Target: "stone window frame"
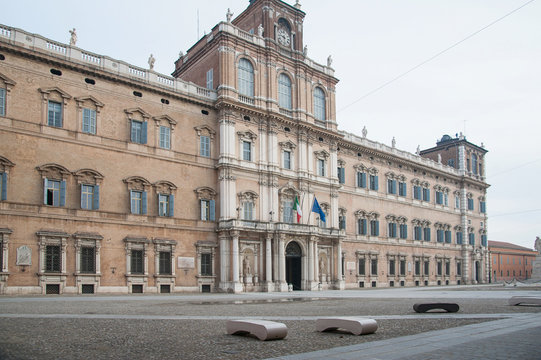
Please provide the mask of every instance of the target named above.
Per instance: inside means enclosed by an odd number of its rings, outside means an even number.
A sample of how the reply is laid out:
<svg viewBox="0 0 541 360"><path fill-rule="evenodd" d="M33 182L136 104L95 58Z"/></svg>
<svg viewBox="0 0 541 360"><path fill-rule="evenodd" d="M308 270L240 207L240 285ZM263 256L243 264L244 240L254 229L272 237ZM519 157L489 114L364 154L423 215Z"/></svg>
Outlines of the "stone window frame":
<svg viewBox="0 0 541 360"><path fill-rule="evenodd" d="M128 192L128 202L129 208L128 214L137 215L148 215L148 196L153 185L146 179L140 176L131 176L122 180L126 184ZM132 213L132 191L142 192L143 193L141 201L141 209L140 213ZM147 210L146 212L143 210Z"/></svg>
<svg viewBox="0 0 541 360"><path fill-rule="evenodd" d="M73 236L75 240L74 246L75 250L75 273L77 290L79 294L82 294L82 285L85 285L89 284L94 285L94 292L97 292L100 283L100 279L102 274L101 269L101 244L104 237L97 233L76 232ZM94 248L94 272L81 272L81 251L83 247L90 247Z"/></svg>
<svg viewBox="0 0 541 360"><path fill-rule="evenodd" d="M296 147L296 144L288 140L289 141L280 142L278 143L281 149L281 165L282 169L289 170L293 170L295 167L295 155L294 155ZM285 164L284 155L285 151L290 153L290 167L286 169Z"/></svg>
<svg viewBox="0 0 541 360"><path fill-rule="evenodd" d="M42 179L42 183L43 195L41 203L46 206L62 207L66 207L67 202L68 188L68 182L71 178L72 174L68 169L61 165L54 163L46 163L35 168L39 172ZM47 200L46 196L47 190L47 183L49 180L54 181L59 181L60 183L64 182L64 194L59 194L59 197L64 196L64 203L63 205L60 199L58 205L51 205L47 204ZM59 190L62 191L62 188Z"/></svg>
<svg viewBox="0 0 541 360"><path fill-rule="evenodd" d="M347 215L347 209L343 207L339 207L338 211L339 225L339 229L345 231L347 227L347 218L346 213ZM342 218L344 226L342 228Z"/></svg>
<svg viewBox="0 0 541 360"><path fill-rule="evenodd" d="M215 221L216 214L211 214L210 203L214 202L215 205L215 200L217 196L217 192L213 189L209 187L203 186L204 187L199 187L194 190L195 194L196 194L199 205L198 209L199 211L197 219L203 221ZM201 217L201 207L202 201L209 201L209 211L208 218L204 220ZM216 207L214 207L214 211L216 211Z"/></svg>
<svg viewBox="0 0 541 360"><path fill-rule="evenodd" d="M68 274L66 270L66 250L69 236L69 234L61 231L49 230L41 230L36 233L38 240L38 244L39 250L38 275L43 294L46 293L47 284L59 284L61 294L63 292ZM50 272L46 271L46 252L47 246L60 246L60 272Z"/></svg>
<svg viewBox="0 0 541 360"><path fill-rule="evenodd" d="M238 159L241 161L252 162L256 162L256 151L255 153L256 146L257 134L249 130L245 131L241 131L237 132L239 149L238 153L239 155ZM246 142L250 144L250 159L248 160L244 159L244 143Z"/></svg>
<svg viewBox="0 0 541 360"><path fill-rule="evenodd" d="M379 275L378 273L379 269L379 261L378 256L379 258L379 252L375 251L371 251L369 254L370 264L369 263L370 268L369 275L370 277L374 277L377 279ZM374 259L376 262L376 272L374 275L372 263Z"/></svg>
<svg viewBox="0 0 541 360"><path fill-rule="evenodd" d="M166 180L159 180L152 184L156 196L157 204L157 209L156 216L163 217L174 217L174 203L175 195L177 188L177 186L171 182ZM168 196L168 207L165 215L160 215L160 195Z"/></svg>
<svg viewBox="0 0 541 360"><path fill-rule="evenodd" d="M99 191L101 187L104 177L101 173L95 170L87 168L83 168L78 170L77 170L72 173L76 181L76 183L79 188L80 199L81 209L83 209L82 204L82 186L85 185L93 186L94 188L92 209L84 209L89 210L99 210L100 202L99 196L100 192ZM98 198L97 203L98 207L96 209L96 200L93 199L96 195L96 186L97 188L97 194Z"/></svg>
<svg viewBox="0 0 541 360"><path fill-rule="evenodd" d="M449 205L449 194L450 190L448 187L440 185L441 184L436 184L433 186L434 190L434 204L439 205L447 208ZM442 202L442 204L438 204L437 201L437 192L441 192L443 197Z"/></svg>
<svg viewBox="0 0 541 360"><path fill-rule="evenodd" d="M400 263L397 261L398 255L397 253L387 253L386 257L387 259L387 277L395 278L398 276L397 265ZM394 265L393 273L391 273L391 261L394 261L393 267Z"/></svg>
<svg viewBox="0 0 541 360"><path fill-rule="evenodd" d="M0 73L0 88L4 89L5 91L4 96L3 113L0 113L0 117L7 117L8 115L8 109L11 113L10 106L11 90L16 84L16 82L4 75L5 74Z"/></svg>
<svg viewBox="0 0 541 360"><path fill-rule="evenodd" d="M251 190L246 190L248 191L239 192L237 195L238 204L239 218L243 220L250 221L257 221L258 216L257 215L257 200L259 196L257 193ZM248 202L252 202L252 211L250 219L245 219L246 211L245 207Z"/></svg>
<svg viewBox="0 0 541 360"><path fill-rule="evenodd" d="M6 158L2 156L0 156L0 177L1 175L0 184L0 201L7 201L8 189L9 174L11 170L15 165L15 164Z"/></svg>
<svg viewBox="0 0 541 360"><path fill-rule="evenodd" d="M375 212L374 211L370 212L363 210L358 210L354 213L356 220L356 232L357 236L373 237L376 235L371 235L371 229L370 222L374 220L378 221L379 224L379 213ZM361 219L365 219L366 221L366 234L361 234L360 232L359 221ZM379 238L379 235L375 236Z"/></svg>
<svg viewBox="0 0 541 360"><path fill-rule="evenodd" d="M174 145L174 136L173 138L175 126L177 125L177 121L167 115L160 115L162 116L152 117L154 121L156 129L156 137L155 141L156 147L165 150L174 150L173 143ZM169 147L161 147L161 126L170 128L169 139Z"/></svg>
<svg viewBox="0 0 541 360"><path fill-rule="evenodd" d="M366 268L369 263L367 263L367 258L369 261L370 257L370 254L365 251L359 250L355 252L356 258L356 265L357 269L356 273L357 277L357 280L364 280L368 273ZM360 259L364 259L364 274L360 274L361 267L360 269L359 263Z"/></svg>
<svg viewBox="0 0 541 360"><path fill-rule="evenodd" d="M175 250L177 245L177 241L175 240L164 238L155 238L151 240L154 245L154 261L155 259L154 268L154 278L175 278ZM160 268L160 252L170 252L170 274L161 273ZM161 279L157 279L157 286L159 291L160 286ZM170 285L170 280L166 282Z"/></svg>
<svg viewBox="0 0 541 360"><path fill-rule="evenodd" d="M329 173L328 164L328 160L330 156L328 152L324 150L319 150L321 151L316 151L312 154L314 154L315 168L316 169L315 174L318 176L323 177L327 177ZM322 160L323 162L323 174L321 174L318 160Z"/></svg>
<svg viewBox="0 0 541 360"><path fill-rule="evenodd" d="M145 237L135 236L126 236L123 240L125 244L126 260L126 264L125 275L128 289L128 293L132 293L133 290L132 285L143 285L143 293L145 292L148 285L148 248L151 241ZM143 252L143 274L132 274L131 269L131 264L132 250L139 250Z"/></svg>
<svg viewBox="0 0 541 360"><path fill-rule="evenodd" d="M0 228L0 275L0 283L7 281L7 277L9 274L9 251L10 235L13 231L8 228Z"/></svg>
<svg viewBox="0 0 541 360"><path fill-rule="evenodd" d="M128 138L127 142L140 145L148 145L148 138L149 140L148 131L151 129L148 125L151 115L139 107L126 109L125 108L124 113L126 114ZM135 121L144 124L142 128L142 137L136 141L132 138L132 123ZM143 130L147 130L144 133Z"/></svg>
<svg viewBox="0 0 541 360"><path fill-rule="evenodd" d="M67 124L69 124L66 109L72 96L66 92L57 87L51 87L49 88L38 88L38 90L41 94L42 102L42 118L41 122L42 126L51 127L62 129L67 129ZM62 126L58 127L48 125L48 108L49 100L61 104L61 108ZM54 95L56 92L56 96Z"/></svg>
<svg viewBox="0 0 541 360"><path fill-rule="evenodd" d="M430 202L430 199L425 201L424 192L426 189L430 194L430 183L426 181L421 180L417 178L415 178L411 180L412 186L413 184L412 191L412 199L423 202ZM415 199L415 191L414 187L416 186L420 187L421 192L420 195L420 199Z"/></svg>
<svg viewBox="0 0 541 360"><path fill-rule="evenodd" d="M216 132L213 129L206 125L203 125L194 127L198 141L197 139L197 149L196 153L198 157L199 156L207 158L211 158L212 156L212 151L214 147L214 140ZM206 135L209 139L209 147L208 152L209 152L208 156L204 155L201 154L202 149L201 148L201 137Z"/></svg>
<svg viewBox="0 0 541 360"><path fill-rule="evenodd" d="M385 175L387 180L386 185L386 194L398 196L402 196L403 195L399 195L400 191L399 189L400 185L398 184L402 183L406 183L406 176L402 174L395 174L395 173L391 171L392 172L387 172ZM396 185L394 193L389 192L389 180L394 181Z"/></svg>
<svg viewBox="0 0 541 360"><path fill-rule="evenodd" d="M286 223L287 222L285 217L284 208L285 201L291 201L292 207L293 209L293 204L296 196L300 196L300 191L296 189L293 185L289 183L283 187L279 189L278 193L279 197L279 205L280 203L279 212L279 220ZM291 223L296 223L296 219L293 215L293 212L291 212Z"/></svg>
<svg viewBox="0 0 541 360"><path fill-rule="evenodd" d="M197 270L197 274L196 276L200 290L202 292L202 285L210 285L211 289L215 282L216 278L216 273L215 269L216 261L216 250L218 246L217 244L211 241L206 241L200 240L195 243L196 251L197 257L196 255L197 262L196 266ZM206 275L202 274L201 270L202 260L202 254L210 254L211 258L211 275Z"/></svg>
<svg viewBox="0 0 541 360"><path fill-rule="evenodd" d="M316 214L315 220L320 228L326 228L328 227L327 223L329 218L328 216L331 208L329 204L325 202L321 202L320 205L321 209L325 215L326 220L325 222L321 221L320 217Z"/></svg>
<svg viewBox="0 0 541 360"><path fill-rule="evenodd" d="M101 119L100 114L101 110L104 106L104 103L103 103L92 96L85 96L81 97L75 97L76 106L77 112L76 118L81 120L77 122L77 131L83 133L93 135L97 135L100 128L100 123ZM95 132L85 132L83 128L84 118L84 109L94 110L96 115L95 122Z"/></svg>

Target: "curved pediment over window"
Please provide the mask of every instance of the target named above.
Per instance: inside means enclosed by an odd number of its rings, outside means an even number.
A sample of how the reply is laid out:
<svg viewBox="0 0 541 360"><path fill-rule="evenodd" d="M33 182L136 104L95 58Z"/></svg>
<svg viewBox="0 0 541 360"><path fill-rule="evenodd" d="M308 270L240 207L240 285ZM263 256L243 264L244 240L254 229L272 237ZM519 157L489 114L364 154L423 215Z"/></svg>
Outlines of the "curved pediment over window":
<svg viewBox="0 0 541 360"><path fill-rule="evenodd" d="M80 169L74 172L73 173L73 174L76 178L79 184L83 183L90 184L98 184L103 180L104 176L100 173L97 171L92 169L84 168L85 169Z"/></svg>
<svg viewBox="0 0 541 360"><path fill-rule="evenodd" d="M209 187L199 187L193 191L197 194L197 195L199 199L213 199L215 198L217 194L215 190Z"/></svg>
<svg viewBox="0 0 541 360"><path fill-rule="evenodd" d="M53 163L49 163L37 167L38 173L39 171L42 177L43 177L55 179L64 179L70 175L71 175L71 173L68 169L61 165Z"/></svg>

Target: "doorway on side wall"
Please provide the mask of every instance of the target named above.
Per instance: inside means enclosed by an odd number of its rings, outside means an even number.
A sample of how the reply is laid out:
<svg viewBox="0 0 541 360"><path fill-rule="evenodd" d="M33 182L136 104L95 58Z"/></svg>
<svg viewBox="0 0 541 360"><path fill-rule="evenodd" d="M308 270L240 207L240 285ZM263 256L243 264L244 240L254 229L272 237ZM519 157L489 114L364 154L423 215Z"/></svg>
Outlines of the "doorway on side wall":
<svg viewBox="0 0 541 360"><path fill-rule="evenodd" d="M287 245L285 253L286 261L286 280L287 284L291 284L294 290L301 290L302 268L302 252L301 248L297 242L293 241Z"/></svg>

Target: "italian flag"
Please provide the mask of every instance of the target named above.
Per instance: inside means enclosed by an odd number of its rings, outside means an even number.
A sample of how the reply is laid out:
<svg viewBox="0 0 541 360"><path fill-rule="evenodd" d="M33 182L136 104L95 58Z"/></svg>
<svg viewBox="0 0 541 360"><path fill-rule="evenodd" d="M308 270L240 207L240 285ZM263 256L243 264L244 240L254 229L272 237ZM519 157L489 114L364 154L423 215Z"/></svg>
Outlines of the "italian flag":
<svg viewBox="0 0 541 360"><path fill-rule="evenodd" d="M295 196L295 202L294 200L293 210L296 211L297 215L297 223L300 223L300 220L302 216L302 211L300 206L299 201L297 196Z"/></svg>

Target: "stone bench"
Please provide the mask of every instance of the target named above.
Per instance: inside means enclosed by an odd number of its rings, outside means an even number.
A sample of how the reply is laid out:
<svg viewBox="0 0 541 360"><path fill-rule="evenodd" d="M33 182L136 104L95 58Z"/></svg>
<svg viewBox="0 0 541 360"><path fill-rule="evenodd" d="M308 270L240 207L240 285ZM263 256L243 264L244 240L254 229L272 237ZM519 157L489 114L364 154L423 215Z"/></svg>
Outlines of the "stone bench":
<svg viewBox="0 0 541 360"><path fill-rule="evenodd" d="M508 303L513 306L520 305L541 305L541 297L531 296L514 296L509 299Z"/></svg>
<svg viewBox="0 0 541 360"><path fill-rule="evenodd" d="M259 320L253 320L229 320L226 325L227 333L231 335L243 335L250 334L256 336L261 341L281 339L286 338L288 330L286 324L271 321Z"/></svg>
<svg viewBox="0 0 541 360"><path fill-rule="evenodd" d="M320 332L342 329L352 333L355 335L361 335L373 333L377 330L378 326L375 320L366 318L358 317L335 317L333 318L322 318L316 320L316 330Z"/></svg>
<svg viewBox="0 0 541 360"><path fill-rule="evenodd" d="M455 303L417 303L413 305L413 309L418 313L424 313L428 311L438 309L453 313L458 311L459 309L459 305Z"/></svg>

